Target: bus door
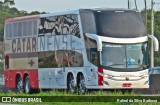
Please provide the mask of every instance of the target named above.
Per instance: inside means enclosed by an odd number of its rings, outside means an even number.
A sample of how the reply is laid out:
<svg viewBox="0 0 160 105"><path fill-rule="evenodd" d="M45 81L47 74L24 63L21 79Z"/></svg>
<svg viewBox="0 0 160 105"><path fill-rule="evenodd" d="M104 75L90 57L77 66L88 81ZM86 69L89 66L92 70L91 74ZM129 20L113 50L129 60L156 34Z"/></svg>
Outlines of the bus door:
<svg viewBox="0 0 160 105"><path fill-rule="evenodd" d="M56 50L58 51L54 51L53 60L53 68L50 68L50 75L49 73L50 77L50 88L56 88L57 87L58 88L60 86L64 86L65 84L65 67L64 63L66 58L65 57L65 51L63 50Z"/></svg>
<svg viewBox="0 0 160 105"><path fill-rule="evenodd" d="M10 75L9 64L9 55L7 53L5 56L5 65L4 70L5 80L5 84L8 88L10 86L10 82L9 79L10 81L9 73Z"/></svg>
<svg viewBox="0 0 160 105"><path fill-rule="evenodd" d="M96 79L97 80L96 78L97 74L97 72L96 74L98 67L99 63L98 54L97 48L90 48L89 54L87 55L89 55L89 59L90 63L91 63L95 66L91 66L87 68L87 73L89 82L88 80L87 83L89 86L93 86L94 84L94 87L97 83Z"/></svg>

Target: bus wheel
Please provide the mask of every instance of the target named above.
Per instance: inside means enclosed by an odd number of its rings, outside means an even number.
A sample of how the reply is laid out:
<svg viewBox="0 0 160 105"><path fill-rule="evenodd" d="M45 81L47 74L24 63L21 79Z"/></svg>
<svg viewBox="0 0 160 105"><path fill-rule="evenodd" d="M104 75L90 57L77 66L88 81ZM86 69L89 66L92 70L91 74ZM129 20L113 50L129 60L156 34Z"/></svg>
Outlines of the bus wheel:
<svg viewBox="0 0 160 105"><path fill-rule="evenodd" d="M76 87L74 78L72 74L70 74L67 79L67 87L69 92L73 94L76 93Z"/></svg>
<svg viewBox="0 0 160 105"><path fill-rule="evenodd" d="M31 92L30 81L29 77L28 75L25 79L24 90L25 93L30 93Z"/></svg>
<svg viewBox="0 0 160 105"><path fill-rule="evenodd" d="M85 94L86 92L86 85L84 76L82 74L80 75L79 88L79 94Z"/></svg>
<svg viewBox="0 0 160 105"><path fill-rule="evenodd" d="M23 82L21 77L19 77L18 79L17 77L16 84L16 88L18 92L24 91L23 90Z"/></svg>

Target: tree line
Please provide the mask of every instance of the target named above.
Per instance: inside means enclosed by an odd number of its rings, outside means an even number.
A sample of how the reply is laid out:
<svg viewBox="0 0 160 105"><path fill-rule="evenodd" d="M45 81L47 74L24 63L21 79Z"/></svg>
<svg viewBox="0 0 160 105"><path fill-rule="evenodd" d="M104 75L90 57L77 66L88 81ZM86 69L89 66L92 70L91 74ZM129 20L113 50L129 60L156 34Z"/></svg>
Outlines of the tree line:
<svg viewBox="0 0 160 105"><path fill-rule="evenodd" d="M154 11L154 34L158 39L159 41L160 42L160 11ZM142 9L141 13L144 19L144 22L148 25L146 27L148 35L149 34L151 34L151 10L149 9L145 10L147 11L143 10ZM155 63L154 61L155 66L160 66L160 49L157 53L156 51L154 55L155 59L154 58ZM147 19L146 16L146 11L147 13ZM159 42L159 44L160 46L160 44ZM150 46L150 43L149 44Z"/></svg>
<svg viewBox="0 0 160 105"><path fill-rule="evenodd" d="M0 1L0 41L3 41L4 27L4 25L5 19L10 18L23 16L32 15L41 14L45 14L46 12L33 11L30 13L26 12L28 11L23 10L19 10L16 8L11 6L14 5L14 2L10 0L5 0L4 2Z"/></svg>

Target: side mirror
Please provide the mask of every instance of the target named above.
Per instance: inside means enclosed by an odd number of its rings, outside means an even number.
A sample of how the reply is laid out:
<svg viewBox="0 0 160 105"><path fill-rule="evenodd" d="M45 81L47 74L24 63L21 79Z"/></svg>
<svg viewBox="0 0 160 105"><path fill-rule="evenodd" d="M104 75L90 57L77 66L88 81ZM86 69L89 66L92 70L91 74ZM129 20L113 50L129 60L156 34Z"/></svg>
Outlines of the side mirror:
<svg viewBox="0 0 160 105"><path fill-rule="evenodd" d="M153 40L154 44L154 49L155 51L159 51L159 42L157 38L153 35L148 35L150 39L151 38Z"/></svg>
<svg viewBox="0 0 160 105"><path fill-rule="evenodd" d="M98 51L102 51L102 42L98 35L94 34L86 33L86 36L92 39L96 40L97 44L97 49Z"/></svg>

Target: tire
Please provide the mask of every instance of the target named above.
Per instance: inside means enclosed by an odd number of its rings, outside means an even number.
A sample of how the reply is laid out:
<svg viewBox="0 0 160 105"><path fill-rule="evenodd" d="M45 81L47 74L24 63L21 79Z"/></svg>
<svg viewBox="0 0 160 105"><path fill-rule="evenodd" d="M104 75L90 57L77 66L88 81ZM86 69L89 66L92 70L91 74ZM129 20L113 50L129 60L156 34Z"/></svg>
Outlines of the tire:
<svg viewBox="0 0 160 105"><path fill-rule="evenodd" d="M69 92L73 94L76 93L76 85L74 84L75 82L73 75L70 74L67 79L67 88Z"/></svg>
<svg viewBox="0 0 160 105"><path fill-rule="evenodd" d="M23 81L21 77L19 77L16 81L16 89L18 92L22 92L24 88L23 87Z"/></svg>
<svg viewBox="0 0 160 105"><path fill-rule="evenodd" d="M28 94L29 93L31 93L30 80L28 75L25 79L24 88L24 92Z"/></svg>
<svg viewBox="0 0 160 105"><path fill-rule="evenodd" d="M79 84L78 88L79 86L79 94L85 94L86 92L86 85L84 76L81 74L79 79L80 79L78 86Z"/></svg>

